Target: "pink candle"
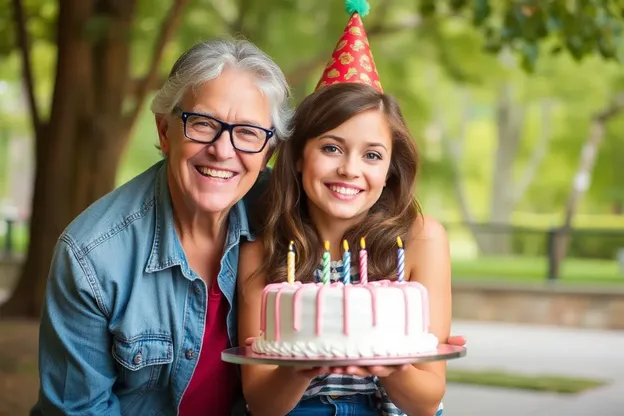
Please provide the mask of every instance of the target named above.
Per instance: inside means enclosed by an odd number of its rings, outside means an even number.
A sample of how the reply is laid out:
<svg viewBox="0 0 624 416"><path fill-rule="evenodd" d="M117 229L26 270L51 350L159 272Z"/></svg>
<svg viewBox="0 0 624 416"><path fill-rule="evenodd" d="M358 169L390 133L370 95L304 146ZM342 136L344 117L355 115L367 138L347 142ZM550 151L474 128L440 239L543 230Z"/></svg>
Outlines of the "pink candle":
<svg viewBox="0 0 624 416"><path fill-rule="evenodd" d="M359 254L359 276L360 284L365 284L368 282L367 269L367 254L364 237L361 237L360 244L361 248Z"/></svg>

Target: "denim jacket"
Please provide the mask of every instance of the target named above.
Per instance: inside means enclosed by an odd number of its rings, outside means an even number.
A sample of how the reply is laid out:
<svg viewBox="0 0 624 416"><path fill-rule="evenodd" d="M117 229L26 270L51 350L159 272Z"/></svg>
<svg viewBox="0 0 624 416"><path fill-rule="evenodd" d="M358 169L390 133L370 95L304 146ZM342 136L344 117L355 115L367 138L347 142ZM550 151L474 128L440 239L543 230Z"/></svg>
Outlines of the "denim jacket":
<svg viewBox="0 0 624 416"><path fill-rule="evenodd" d="M58 241L51 266L40 330L39 370L41 386L39 400L30 415L176 415L183 394L191 378L201 349L207 303L207 287L203 280L190 268L175 230L165 163L160 161L140 175L96 202L75 219L64 231ZM230 210L226 242L217 280L231 307L226 319L230 345L237 345L235 300L239 245L242 238L253 240L243 200Z"/></svg>

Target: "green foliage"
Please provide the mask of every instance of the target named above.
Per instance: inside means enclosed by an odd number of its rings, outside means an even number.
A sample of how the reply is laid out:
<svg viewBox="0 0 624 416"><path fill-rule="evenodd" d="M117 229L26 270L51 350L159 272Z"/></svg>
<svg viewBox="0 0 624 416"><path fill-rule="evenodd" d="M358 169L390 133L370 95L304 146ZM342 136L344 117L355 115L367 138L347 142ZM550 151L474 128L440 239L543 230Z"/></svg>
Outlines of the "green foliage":
<svg viewBox="0 0 624 416"><path fill-rule="evenodd" d="M546 44L552 53L556 54L565 50L577 61L589 55L597 54L606 59L617 59L620 52L618 46L622 38L622 6L617 0L595 0L575 1L559 0L541 1L535 0L496 2L489 0L477 0L473 2L450 0L436 2L438 9L443 3L454 12L469 16L475 26L484 34L486 50L497 53L504 48L511 48L521 57L522 65L527 71L533 71L540 52L541 44ZM423 0L420 5L425 5L425 10L430 11L433 1Z"/></svg>

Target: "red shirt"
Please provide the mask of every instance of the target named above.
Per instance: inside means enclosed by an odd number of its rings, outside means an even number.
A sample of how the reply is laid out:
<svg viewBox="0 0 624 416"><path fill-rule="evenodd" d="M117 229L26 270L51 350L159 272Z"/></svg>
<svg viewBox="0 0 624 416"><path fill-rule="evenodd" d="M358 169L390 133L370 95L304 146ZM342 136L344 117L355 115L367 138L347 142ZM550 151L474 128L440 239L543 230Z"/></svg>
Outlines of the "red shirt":
<svg viewBox="0 0 624 416"><path fill-rule="evenodd" d="M208 301L205 328L201 350L198 362L188 386L182 398L179 411L179 416L216 415L214 416L230 415L239 387L239 383L235 365L221 361L221 351L229 347L229 341L226 321L229 305L217 282L213 282L208 291Z"/></svg>

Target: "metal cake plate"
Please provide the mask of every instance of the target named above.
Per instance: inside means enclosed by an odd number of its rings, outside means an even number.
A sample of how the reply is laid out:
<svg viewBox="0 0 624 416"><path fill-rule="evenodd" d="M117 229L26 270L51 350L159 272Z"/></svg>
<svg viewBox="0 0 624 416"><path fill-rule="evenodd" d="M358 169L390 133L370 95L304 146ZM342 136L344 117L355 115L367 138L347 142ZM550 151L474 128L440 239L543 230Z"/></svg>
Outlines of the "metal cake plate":
<svg viewBox="0 0 624 416"><path fill-rule="evenodd" d="M236 364L258 364L288 366L325 367L368 366L390 366L448 360L462 357L466 355L466 347L458 346L447 344L439 344L437 350L432 352L409 356L393 357L350 358L346 357L329 358L313 357L315 358L301 357L287 357L272 355L267 355L254 353L250 346L244 347L236 347L224 350L221 355L223 361Z"/></svg>

